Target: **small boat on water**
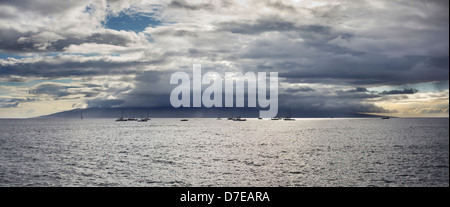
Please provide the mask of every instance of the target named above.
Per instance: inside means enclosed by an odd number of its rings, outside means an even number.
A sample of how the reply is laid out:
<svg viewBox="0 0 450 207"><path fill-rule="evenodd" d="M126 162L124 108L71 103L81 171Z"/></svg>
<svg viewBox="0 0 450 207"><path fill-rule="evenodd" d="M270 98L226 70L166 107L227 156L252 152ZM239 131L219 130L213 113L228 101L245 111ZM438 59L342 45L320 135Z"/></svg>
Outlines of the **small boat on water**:
<svg viewBox="0 0 450 207"><path fill-rule="evenodd" d="M138 122L147 122L152 119L149 118L149 113L147 110L147 115L145 119L142 115L141 119L138 120Z"/></svg>
<svg viewBox="0 0 450 207"><path fill-rule="evenodd" d="M123 117L116 119L116 122L122 122L129 121Z"/></svg>
<svg viewBox="0 0 450 207"><path fill-rule="evenodd" d="M183 119L180 121L185 122L190 121L187 119Z"/></svg>
<svg viewBox="0 0 450 207"><path fill-rule="evenodd" d="M240 117L236 117L232 119L234 120L232 121L245 121L247 120Z"/></svg>
<svg viewBox="0 0 450 207"><path fill-rule="evenodd" d="M280 120L278 117L275 117L273 118L270 119L274 121Z"/></svg>
<svg viewBox="0 0 450 207"><path fill-rule="evenodd" d="M382 117L381 119L385 120L390 119L390 117Z"/></svg>
<svg viewBox="0 0 450 207"><path fill-rule="evenodd" d="M138 122L147 122L151 119L147 118L142 118L137 121Z"/></svg>

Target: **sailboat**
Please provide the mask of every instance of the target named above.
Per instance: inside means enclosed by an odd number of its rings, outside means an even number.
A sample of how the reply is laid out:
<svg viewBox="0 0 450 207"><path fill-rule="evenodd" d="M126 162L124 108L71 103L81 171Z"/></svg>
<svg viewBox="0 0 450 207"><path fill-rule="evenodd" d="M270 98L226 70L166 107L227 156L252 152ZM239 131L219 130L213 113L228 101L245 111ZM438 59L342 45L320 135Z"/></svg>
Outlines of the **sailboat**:
<svg viewBox="0 0 450 207"><path fill-rule="evenodd" d="M84 114L80 113L80 118L83 119L83 115Z"/></svg>
<svg viewBox="0 0 450 207"><path fill-rule="evenodd" d="M149 113L147 109L147 117L145 118L142 117L142 118L137 121L139 122L146 122L152 119L149 118Z"/></svg>
<svg viewBox="0 0 450 207"><path fill-rule="evenodd" d="M291 108L289 108L287 116L282 120L287 121L295 121L295 119L292 119L291 116Z"/></svg>
<svg viewBox="0 0 450 207"><path fill-rule="evenodd" d="M129 118L126 120L131 121L138 121L138 119L136 118Z"/></svg>
<svg viewBox="0 0 450 207"><path fill-rule="evenodd" d="M143 118L143 117L136 122L147 122L148 120L148 118Z"/></svg>
<svg viewBox="0 0 450 207"><path fill-rule="evenodd" d="M129 121L123 117L123 116L120 118L116 119L116 122L120 122Z"/></svg>
<svg viewBox="0 0 450 207"><path fill-rule="evenodd" d="M129 121L125 118L124 118L123 114L124 114L123 108L122 111L122 116L114 121L118 122L122 122Z"/></svg>

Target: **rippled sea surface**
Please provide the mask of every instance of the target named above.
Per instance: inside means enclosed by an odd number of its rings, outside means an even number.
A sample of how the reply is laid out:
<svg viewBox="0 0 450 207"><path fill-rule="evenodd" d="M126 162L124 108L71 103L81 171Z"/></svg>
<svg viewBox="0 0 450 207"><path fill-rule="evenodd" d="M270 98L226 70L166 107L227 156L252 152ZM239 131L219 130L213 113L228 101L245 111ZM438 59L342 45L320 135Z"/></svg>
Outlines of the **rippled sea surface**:
<svg viewBox="0 0 450 207"><path fill-rule="evenodd" d="M28 120L0 120L0 186L181 186L445 186L449 187L449 119L300 119L290 122L285 121L249 120L243 122L209 119L191 119L187 122L182 122L178 119L153 119L147 123L129 122L115 122L109 119L60 120L52 119L32 119Z"/></svg>

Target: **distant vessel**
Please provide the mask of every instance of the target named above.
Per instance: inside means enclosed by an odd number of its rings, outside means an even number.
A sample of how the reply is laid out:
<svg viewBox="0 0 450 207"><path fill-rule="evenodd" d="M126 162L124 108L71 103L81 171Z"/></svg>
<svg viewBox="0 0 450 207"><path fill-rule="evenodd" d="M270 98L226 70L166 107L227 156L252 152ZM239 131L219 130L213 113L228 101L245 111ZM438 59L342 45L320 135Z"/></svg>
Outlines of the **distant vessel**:
<svg viewBox="0 0 450 207"><path fill-rule="evenodd" d="M116 122L122 122L129 121L123 117L116 119Z"/></svg>
<svg viewBox="0 0 450 207"><path fill-rule="evenodd" d="M258 118L258 120L262 120L264 118L259 117L261 118Z"/></svg>
<svg viewBox="0 0 450 207"><path fill-rule="evenodd" d="M289 108L287 115L283 120L286 121L295 121L295 119L292 119L291 116L291 109Z"/></svg>
<svg viewBox="0 0 450 207"><path fill-rule="evenodd" d="M384 117L380 118L385 120L387 119L390 119L390 117Z"/></svg>
<svg viewBox="0 0 450 207"><path fill-rule="evenodd" d="M277 117L275 117L273 118L270 119L275 121L276 120L281 120Z"/></svg>
<svg viewBox="0 0 450 207"><path fill-rule="evenodd" d="M139 122L146 122L152 119L149 118L149 113L147 110L147 117L145 118L142 117L142 118L137 121Z"/></svg>
<svg viewBox="0 0 450 207"><path fill-rule="evenodd" d="M232 119L234 120L232 121L245 121L247 120L240 117L236 117Z"/></svg>
<svg viewBox="0 0 450 207"><path fill-rule="evenodd" d="M123 122L128 121L128 120L124 118L124 112L122 108L122 112L121 110L122 114L121 118L116 119L116 122Z"/></svg>
<svg viewBox="0 0 450 207"><path fill-rule="evenodd" d="M142 118L137 121L138 122L146 122L150 119L148 118Z"/></svg>
<svg viewBox="0 0 450 207"><path fill-rule="evenodd" d="M188 119L183 119L180 121L184 122L188 121Z"/></svg>
<svg viewBox="0 0 450 207"><path fill-rule="evenodd" d="M131 121L138 121L138 119L136 118L129 118L126 120Z"/></svg>
<svg viewBox="0 0 450 207"><path fill-rule="evenodd" d="M83 115L84 114L80 113L80 118L83 119Z"/></svg>

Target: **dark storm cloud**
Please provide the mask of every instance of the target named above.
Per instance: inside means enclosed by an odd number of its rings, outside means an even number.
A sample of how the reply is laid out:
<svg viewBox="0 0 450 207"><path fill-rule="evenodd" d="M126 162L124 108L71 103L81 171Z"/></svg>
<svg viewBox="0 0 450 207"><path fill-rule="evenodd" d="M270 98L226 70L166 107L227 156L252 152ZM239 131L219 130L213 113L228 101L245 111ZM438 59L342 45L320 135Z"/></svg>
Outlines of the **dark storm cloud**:
<svg viewBox="0 0 450 207"><path fill-rule="evenodd" d="M114 108L121 107L124 102L124 100L118 99L109 99L101 98L97 98L95 99L91 99L86 101L86 104L88 104L88 107L91 108Z"/></svg>
<svg viewBox="0 0 450 207"><path fill-rule="evenodd" d="M97 32L86 36L71 36L67 35L61 39L52 40L52 38L48 36L48 41L37 40L34 36L40 34L33 32L27 32L21 33L16 30L12 29L0 29L0 50L8 52L16 53L45 52L63 52L65 48L66 48L72 45L80 45L85 43L89 43L104 44L118 46L126 46L129 44L133 43L133 39L125 33L120 33L108 31Z"/></svg>
<svg viewBox="0 0 450 207"><path fill-rule="evenodd" d="M293 113L293 116L298 117L351 117L367 113L394 113L398 111L383 108L370 103L365 103L366 97L362 96L348 95L344 96L340 95L322 95L317 93L312 95L280 94L279 99L283 100L280 104L279 116L286 116L286 109L291 108Z"/></svg>
<svg viewBox="0 0 450 207"><path fill-rule="evenodd" d="M396 90L384 91L379 94L387 95L391 95L408 94L414 94L420 91L416 90L418 89L408 88L410 89Z"/></svg>
<svg viewBox="0 0 450 207"><path fill-rule="evenodd" d="M66 58L62 56L57 56L49 59L45 59L33 62L16 62L6 65L0 65L0 77L20 76L27 77L37 77L58 78L80 76L118 75L133 74L141 70L141 68L150 65L156 65L162 63L163 59L144 62L146 61L131 61L121 62L113 61L107 58L103 58L89 59L81 61L79 60L81 57Z"/></svg>
<svg viewBox="0 0 450 207"><path fill-rule="evenodd" d="M357 87L357 88L346 91L349 93L359 93L370 92L365 88L361 87Z"/></svg>
<svg viewBox="0 0 450 207"><path fill-rule="evenodd" d="M175 86L170 84L170 77L174 71L170 70L164 71L146 71L138 74L133 82L135 82L135 87L123 94L117 94L118 98L123 101L121 106L128 107L158 107L162 106L166 107L170 106L170 94ZM92 105L92 107L94 103L89 103Z"/></svg>
<svg viewBox="0 0 450 207"><path fill-rule="evenodd" d="M308 87L299 87L295 88L288 88L284 90L284 93L292 94L300 92L311 92L316 91L312 88Z"/></svg>
<svg viewBox="0 0 450 207"><path fill-rule="evenodd" d="M332 80L334 84L369 85L376 85L380 84L393 85L401 85L405 84L448 80L449 70L448 57L427 57L423 56L403 57L389 58L381 56L369 56L365 55L360 57L335 57L327 59L303 67L300 65L294 69L283 68L283 65L277 64L272 67L278 68L284 72L280 72L280 77L286 78L290 82L300 82L316 83L327 82Z"/></svg>
<svg viewBox="0 0 450 207"><path fill-rule="evenodd" d="M215 6L211 4L190 4L188 3L184 0L173 0L168 6L171 8L183 9L192 10L214 10Z"/></svg>
<svg viewBox="0 0 450 207"><path fill-rule="evenodd" d="M14 29L8 29L0 28L0 50L2 50L12 52L28 52L29 48L35 50L32 42L18 42L19 38L23 36L30 36L32 32L29 32L21 33Z"/></svg>

